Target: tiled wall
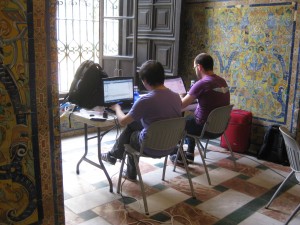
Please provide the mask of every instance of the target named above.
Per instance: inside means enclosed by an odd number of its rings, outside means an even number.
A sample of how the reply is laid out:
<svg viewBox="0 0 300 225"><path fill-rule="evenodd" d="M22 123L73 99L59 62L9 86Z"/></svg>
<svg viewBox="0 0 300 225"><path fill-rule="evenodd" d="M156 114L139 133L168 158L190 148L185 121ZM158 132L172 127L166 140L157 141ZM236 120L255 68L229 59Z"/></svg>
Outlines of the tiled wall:
<svg viewBox="0 0 300 225"><path fill-rule="evenodd" d="M0 7L1 23L1 43L4 53L0 55L3 62L6 67L6 73L1 63L0 98L0 185L1 193L5 194L6 200L1 202L0 220L9 223L16 217L24 224L30 223L40 220L42 224L64 224L59 120L55 31L55 9L56 1L24 0L15 1L1 1ZM286 125L295 131L298 126L298 116L295 112L298 107L299 97L298 81L299 77L299 23L299 0L284 5L279 1L211 1L197 1L185 0L182 34L180 73L185 75L186 80L194 79L191 67L193 58L201 51L206 51L212 54L217 60L216 72L227 79L233 88L235 84L237 89L232 89L233 100L237 107L255 112L252 131L252 138L254 145L260 142L265 126L274 122ZM274 94L282 94L281 110L279 115L270 105L270 110L275 113L270 116L261 114L259 110L266 105L255 105L255 101L261 100L256 97L251 101L255 89L254 80L262 82L264 73L268 73L268 78L272 78L264 88L274 88L265 99L265 104L269 100L277 104L274 100ZM242 26L237 29L236 24L243 15L250 14L250 10L257 10L261 13L259 18L269 23L269 35L265 34L263 49L269 50L259 53L260 48L254 32L258 31L266 25L258 21L259 27L255 22L254 18L249 16L250 23L248 27ZM284 66L274 52L261 58L263 54L270 53L270 49L275 42L279 45L279 40L283 35L287 43L281 43L285 50L279 52L284 61ZM282 30L274 29L272 17L278 22L283 21L291 23L291 26L283 25ZM9 204L16 201L17 192L21 190L27 190L23 194L29 198L19 200L18 204ZM244 93L247 98L244 102L234 98L236 93ZM25 219L19 215L25 215L24 208L33 212ZM227 33L229 39L225 39L226 29L232 29L235 35ZM19 170L17 174L10 173L12 166ZM24 188L24 176L28 179L29 186ZM26 155L22 151L17 154L16 148L24 150L26 144ZM266 45L267 35L271 42L269 46ZM17 215L8 213L16 209ZM274 85L277 78L280 85ZM17 164L12 164L13 160L17 160ZM12 88L8 87L9 83L13 84ZM218 21L220 15L223 21ZM260 98L266 97L261 93ZM245 48L247 41L249 48ZM14 91L18 94L13 96ZM247 55L243 50L247 50ZM1 80L5 76L5 81Z"/></svg>
<svg viewBox="0 0 300 225"><path fill-rule="evenodd" d="M62 224L64 220L64 214L61 169L61 160L58 103L57 70L55 49L56 42L51 44L50 40L55 41L55 7L56 1L47 1L18 0L14 1L0 1L1 36L0 46L3 51L1 55L0 80L0 188L1 195L0 204L0 221L5 224Z"/></svg>
<svg viewBox="0 0 300 225"><path fill-rule="evenodd" d="M226 79L230 87L231 101L235 108L251 111L254 117L253 121L251 142L253 151L257 150L261 145L266 126L273 124L285 125L296 134L298 125L297 110L299 106L299 91L298 87L299 67L299 14L299 2L290 1L186 1L183 16L181 35L181 46L179 75L183 75L187 83L195 77L192 67L194 57L201 52L207 52L212 55L215 61L215 72Z"/></svg>

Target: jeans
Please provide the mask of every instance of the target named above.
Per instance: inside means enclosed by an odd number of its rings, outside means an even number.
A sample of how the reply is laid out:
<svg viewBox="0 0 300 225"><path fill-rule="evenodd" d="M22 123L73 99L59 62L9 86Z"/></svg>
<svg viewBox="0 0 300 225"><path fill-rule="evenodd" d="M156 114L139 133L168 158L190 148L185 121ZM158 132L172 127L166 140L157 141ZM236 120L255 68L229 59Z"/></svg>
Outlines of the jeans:
<svg viewBox="0 0 300 225"><path fill-rule="evenodd" d="M140 121L135 121L130 124L128 124L119 137L116 141L112 149L109 153L112 156L118 159L122 159L125 149L124 144L129 144L135 149L139 150L140 148L139 135L143 127ZM130 177L136 177L137 174L133 158L130 156L128 156L127 161L127 175Z"/></svg>
<svg viewBox="0 0 300 225"><path fill-rule="evenodd" d="M204 124L197 124L194 116L187 116L186 119L186 129L187 133L193 135L197 135L199 136L201 134ZM186 141L188 145L188 147L187 152L192 153L194 153L195 146L195 142L194 138L186 137Z"/></svg>

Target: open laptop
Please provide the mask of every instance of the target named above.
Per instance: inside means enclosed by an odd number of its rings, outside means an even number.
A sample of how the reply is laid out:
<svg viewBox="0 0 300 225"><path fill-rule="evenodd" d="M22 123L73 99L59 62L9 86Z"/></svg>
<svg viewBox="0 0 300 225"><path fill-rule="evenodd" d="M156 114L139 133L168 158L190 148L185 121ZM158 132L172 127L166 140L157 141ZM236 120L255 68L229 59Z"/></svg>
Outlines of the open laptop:
<svg viewBox="0 0 300 225"><path fill-rule="evenodd" d="M103 103L105 107L108 107L112 105L117 103L121 105L123 112L128 112L131 108L133 103L134 97L133 98L134 86L134 78L132 77L110 77L108 78L103 78L102 82L103 86Z"/></svg>
<svg viewBox="0 0 300 225"><path fill-rule="evenodd" d="M185 95L187 92L183 81L181 77L177 76L166 76L165 78L164 85L168 88L174 92L175 92L181 95Z"/></svg>
<svg viewBox="0 0 300 225"><path fill-rule="evenodd" d="M168 76L170 77L165 77L165 80L164 85L172 91L184 96L185 94L186 96L187 92L183 81L181 77L177 76ZM198 102L196 98L195 101L190 104L190 105L183 109L183 111L194 111L198 104Z"/></svg>

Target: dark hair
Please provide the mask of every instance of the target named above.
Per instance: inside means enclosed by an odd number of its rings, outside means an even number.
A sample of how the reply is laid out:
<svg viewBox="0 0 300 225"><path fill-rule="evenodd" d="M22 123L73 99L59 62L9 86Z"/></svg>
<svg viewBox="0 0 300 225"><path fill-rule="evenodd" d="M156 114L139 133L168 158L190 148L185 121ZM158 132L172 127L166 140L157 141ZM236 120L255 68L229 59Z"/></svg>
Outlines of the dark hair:
<svg viewBox="0 0 300 225"><path fill-rule="evenodd" d="M164 83L165 76L164 69L161 63L157 61L153 60L148 60L142 64L139 73L140 79L147 82L149 85L153 86L160 85Z"/></svg>
<svg viewBox="0 0 300 225"><path fill-rule="evenodd" d="M208 54L206 53L202 53L198 55L197 55L194 61L195 61L196 64L200 64L203 68L206 72L207 71L213 70L214 64L213 58Z"/></svg>

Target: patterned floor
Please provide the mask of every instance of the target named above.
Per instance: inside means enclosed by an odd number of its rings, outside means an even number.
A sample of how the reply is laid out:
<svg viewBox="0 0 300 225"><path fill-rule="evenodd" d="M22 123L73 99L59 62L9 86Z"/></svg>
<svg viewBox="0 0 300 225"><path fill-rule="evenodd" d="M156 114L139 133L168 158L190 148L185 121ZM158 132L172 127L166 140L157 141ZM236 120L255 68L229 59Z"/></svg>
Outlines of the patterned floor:
<svg viewBox="0 0 300 225"><path fill-rule="evenodd" d="M236 224L249 225L281 225L300 201L300 187L295 180L289 183L282 194L275 200L269 209L265 209L264 207L278 186L290 171L288 167L258 160L254 157L234 153L237 160L237 168L235 169L227 151L219 147L217 143L211 143L206 160L213 185L209 186L205 175L200 156L196 154L195 164L189 166L196 194L196 199L192 199L187 179L183 171L179 166L174 173L170 160L167 169L165 182L161 180L162 160L141 160L142 171L145 184L150 215L145 216L138 183L134 183L126 180L122 186L122 196L116 193L116 186L120 164L118 161L114 166L105 164L114 186L114 193L109 192L108 183L102 171L86 162L82 162L79 175L76 174L76 165L83 153L84 145L83 136L67 138L62 140L65 208L66 225L80 224L85 225L97 225L146 224L157 224L194 225L199 224L232 225ZM102 152L108 151L114 142L116 136L114 132L110 132L102 140ZM96 139L89 141L90 151L87 157L97 162L96 145ZM293 225L300 224L300 214L289 223Z"/></svg>

